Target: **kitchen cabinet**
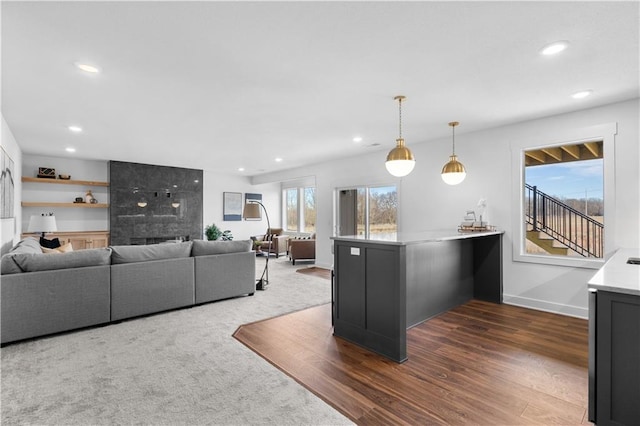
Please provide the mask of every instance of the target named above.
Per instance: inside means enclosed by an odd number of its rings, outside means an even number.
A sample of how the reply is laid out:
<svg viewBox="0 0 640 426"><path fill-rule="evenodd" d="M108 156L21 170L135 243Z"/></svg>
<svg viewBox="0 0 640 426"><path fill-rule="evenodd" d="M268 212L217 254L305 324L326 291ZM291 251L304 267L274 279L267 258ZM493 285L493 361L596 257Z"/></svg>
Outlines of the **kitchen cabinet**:
<svg viewBox="0 0 640 426"><path fill-rule="evenodd" d="M640 250L624 249L618 251L589 282L589 420L599 425L640 425L640 265L634 265L627 262L630 257L640 257Z"/></svg>

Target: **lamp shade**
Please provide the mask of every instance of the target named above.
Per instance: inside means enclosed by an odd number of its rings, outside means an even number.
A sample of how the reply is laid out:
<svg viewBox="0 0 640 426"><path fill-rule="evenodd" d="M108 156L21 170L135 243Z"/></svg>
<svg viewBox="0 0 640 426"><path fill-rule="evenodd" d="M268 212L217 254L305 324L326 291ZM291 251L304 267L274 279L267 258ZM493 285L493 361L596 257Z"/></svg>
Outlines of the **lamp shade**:
<svg viewBox="0 0 640 426"><path fill-rule="evenodd" d="M404 139L400 138L396 140L397 142L397 146L389 152L385 165L388 172L394 176L401 177L408 175L415 167L415 159L411 151L404 145Z"/></svg>
<svg viewBox="0 0 640 426"><path fill-rule="evenodd" d="M30 218L28 229L29 232L39 232L44 233L57 231L57 227L56 223L55 216L51 215L32 215Z"/></svg>
<svg viewBox="0 0 640 426"><path fill-rule="evenodd" d="M256 203L247 203L244 205L243 216L246 219L261 219L260 205Z"/></svg>
<svg viewBox="0 0 640 426"><path fill-rule="evenodd" d="M450 156L450 161L443 167L441 176L444 182L450 185L456 185L460 183L465 179L466 175L466 171L462 163L457 160L457 156L455 154Z"/></svg>

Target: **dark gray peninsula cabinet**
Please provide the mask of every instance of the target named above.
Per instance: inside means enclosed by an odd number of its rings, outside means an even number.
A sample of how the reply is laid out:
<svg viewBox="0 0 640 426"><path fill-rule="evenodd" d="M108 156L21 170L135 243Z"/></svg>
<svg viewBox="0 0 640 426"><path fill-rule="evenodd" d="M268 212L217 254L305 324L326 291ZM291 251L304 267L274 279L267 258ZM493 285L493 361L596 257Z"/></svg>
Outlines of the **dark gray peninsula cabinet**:
<svg viewBox="0 0 640 426"><path fill-rule="evenodd" d="M406 341L406 330L430 318L475 298L502 303L502 232L459 233L455 231L433 231L402 235L391 238L367 239L356 236L346 236L334 237L334 302L333 307L334 335L339 336L398 362L404 362L407 358Z"/></svg>
<svg viewBox="0 0 640 426"><path fill-rule="evenodd" d="M619 249L588 283L589 296L589 420L599 425L640 425L640 265L636 264L640 256L640 249Z"/></svg>

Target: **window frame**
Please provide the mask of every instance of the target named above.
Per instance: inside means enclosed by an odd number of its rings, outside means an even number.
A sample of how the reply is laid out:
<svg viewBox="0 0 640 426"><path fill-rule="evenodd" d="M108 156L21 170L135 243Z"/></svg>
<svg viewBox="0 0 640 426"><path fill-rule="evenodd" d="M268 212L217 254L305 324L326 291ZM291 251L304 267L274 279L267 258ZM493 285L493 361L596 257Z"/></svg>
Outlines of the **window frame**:
<svg viewBox="0 0 640 426"><path fill-rule="evenodd" d="M612 252L616 249L614 245L615 229L615 136L617 132L617 123L608 123L579 129L569 129L562 132L555 132L551 135L519 140L511 143L512 158L511 165L512 178L511 203L516 205L512 209L512 232L513 236L512 251L514 261L521 262L594 269L600 268ZM525 151L587 142L596 140L603 140L603 167L604 215L603 222L605 226L604 241L604 252L602 258L578 258L562 256L531 254L525 252L526 231L524 206L525 202ZM540 143L541 140L547 140L547 143Z"/></svg>

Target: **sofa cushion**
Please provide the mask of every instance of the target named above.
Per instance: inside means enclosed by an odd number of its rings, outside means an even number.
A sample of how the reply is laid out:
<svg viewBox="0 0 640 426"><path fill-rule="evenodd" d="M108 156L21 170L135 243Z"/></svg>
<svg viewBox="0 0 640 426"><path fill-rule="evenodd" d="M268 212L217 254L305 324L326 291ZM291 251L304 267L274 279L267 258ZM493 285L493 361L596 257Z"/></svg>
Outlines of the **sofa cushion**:
<svg viewBox="0 0 640 426"><path fill-rule="evenodd" d="M28 237L18 242L7 254L2 256L0 266L1 274L14 274L23 272L16 262L14 256L18 254L41 254L42 252L38 240L32 237Z"/></svg>
<svg viewBox="0 0 640 426"><path fill-rule="evenodd" d="M42 253L41 247L39 243L39 240L33 237L28 237L19 241L11 250L8 254L27 253L34 253L32 254Z"/></svg>
<svg viewBox="0 0 640 426"><path fill-rule="evenodd" d="M111 264L117 264L131 263L169 259L191 257L192 242L182 242L180 243L173 243L149 245L117 246L112 246Z"/></svg>
<svg viewBox="0 0 640 426"><path fill-rule="evenodd" d="M107 248L94 249L82 250L58 254L56 255L21 253L13 255L13 260L22 272L31 272L63 269L106 265L110 264L111 249Z"/></svg>
<svg viewBox="0 0 640 426"><path fill-rule="evenodd" d="M228 241L214 241L194 240L193 243L192 256L201 256L223 254L242 252L250 252L252 244L251 240Z"/></svg>
<svg viewBox="0 0 640 426"><path fill-rule="evenodd" d="M61 245L59 238L54 238L50 240L43 237L41 237L39 241L40 245L41 246L50 249L55 249L60 247Z"/></svg>

